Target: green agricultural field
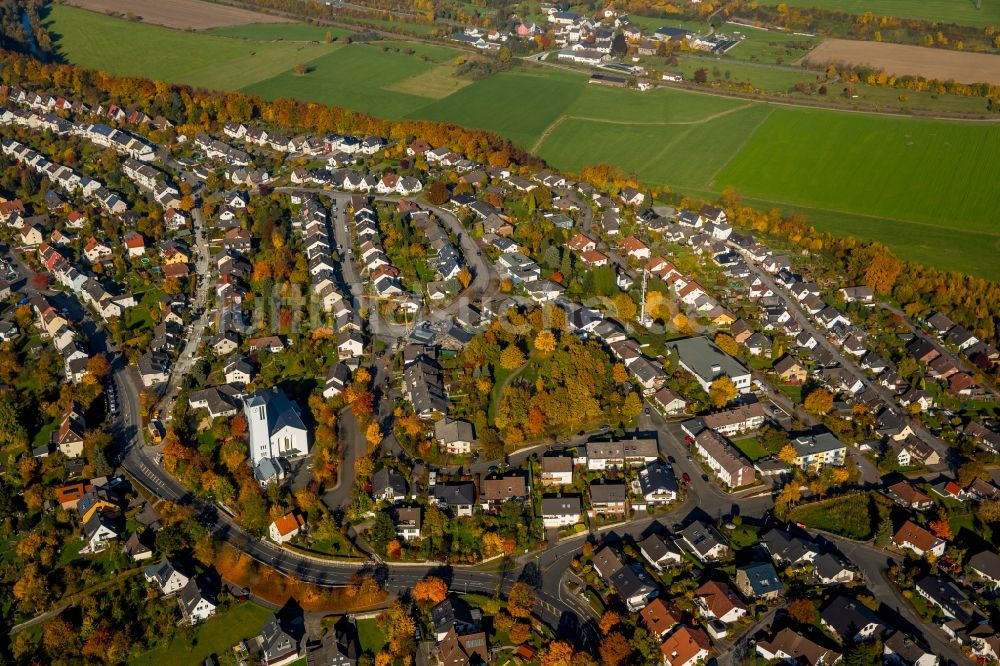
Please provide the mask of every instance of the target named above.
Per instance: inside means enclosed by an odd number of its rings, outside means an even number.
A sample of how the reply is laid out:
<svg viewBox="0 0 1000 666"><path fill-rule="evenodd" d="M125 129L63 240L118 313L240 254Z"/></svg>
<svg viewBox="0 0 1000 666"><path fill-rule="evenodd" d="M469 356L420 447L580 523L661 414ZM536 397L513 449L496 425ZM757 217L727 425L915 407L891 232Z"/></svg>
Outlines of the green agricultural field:
<svg viewBox="0 0 1000 666"><path fill-rule="evenodd" d="M788 6L811 7L846 12L859 15L869 11L881 16L887 16L953 23L957 24L983 27L992 25L1000 28L1000 3L995 0L982 0L982 9L976 9L976 0L783 0Z"/></svg>
<svg viewBox="0 0 1000 666"><path fill-rule="evenodd" d="M819 209L837 210L979 232L996 232L996 215L1000 208L1000 190L989 183L1000 168L1000 126L915 120L825 111L781 108L774 111L710 186L717 190L731 185L748 196Z"/></svg>
<svg viewBox="0 0 1000 666"><path fill-rule="evenodd" d="M286 41L309 41L324 42L328 31L333 39L340 39L353 33L348 30L332 27L317 26L304 24L265 23L267 24L252 24L215 28L201 31L205 34L246 39L264 42L281 40Z"/></svg>
<svg viewBox="0 0 1000 666"><path fill-rule="evenodd" d="M325 44L279 43L261 44L131 22L60 4L52 4L48 29L59 36L57 46L60 55L67 61L117 74L146 77L161 80L220 89L236 89L293 68L296 64L309 62L339 47Z"/></svg>
<svg viewBox="0 0 1000 666"><path fill-rule="evenodd" d="M290 70L245 87L244 91L267 98L286 97L342 106L393 119L400 118L432 101L427 97L393 91L389 88L407 79L424 74L436 66L414 57L394 52L384 52L375 45L361 44L344 47L310 62L311 72L305 76L295 76Z"/></svg>
<svg viewBox="0 0 1000 666"><path fill-rule="evenodd" d="M993 181L1000 168L1000 124L929 120L799 108L665 88L643 93L588 84L587 74L537 65L507 71L478 82L454 78L453 62L468 52L449 47L394 41L360 44L312 44L183 32L135 23L54 4L50 26L66 59L86 66L189 84L241 90L268 98L282 96L346 107L392 119L430 119L496 132L537 153L555 167L578 172L587 164L612 163L648 183L703 197L714 197L732 185L749 203L802 213L819 229L885 242L902 256L936 266L1000 280L1000 235L994 221L1000 209L1000 190ZM742 70L764 66L725 60L710 64L742 77ZM258 31L312 29L295 25L238 27L262 38ZM291 71L298 62L308 62L309 74L296 77ZM796 76L794 72L773 69L771 77Z"/></svg>

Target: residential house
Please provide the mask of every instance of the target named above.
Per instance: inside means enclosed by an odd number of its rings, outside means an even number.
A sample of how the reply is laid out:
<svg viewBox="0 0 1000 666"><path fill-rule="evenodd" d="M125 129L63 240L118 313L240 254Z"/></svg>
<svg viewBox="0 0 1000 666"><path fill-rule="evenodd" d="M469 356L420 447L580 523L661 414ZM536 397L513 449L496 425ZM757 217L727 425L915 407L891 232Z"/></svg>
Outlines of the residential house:
<svg viewBox="0 0 1000 666"><path fill-rule="evenodd" d="M120 533L116 520L118 513L114 511L105 511L99 510L92 513L89 519L83 523L83 534L86 545L82 552L89 553L98 553L104 551L108 546L110 541L117 539Z"/></svg>
<svg viewBox="0 0 1000 666"><path fill-rule="evenodd" d="M650 600L658 594L657 588L639 564L625 565L617 552L606 546L594 555L594 567L605 581L612 587L631 612L637 612L648 604Z"/></svg>
<svg viewBox="0 0 1000 666"><path fill-rule="evenodd" d="M144 536L148 533L142 532L133 532L123 547L122 552L126 554L132 562L144 561L152 558L153 554L153 550L145 542Z"/></svg>
<svg viewBox="0 0 1000 666"><path fill-rule="evenodd" d="M593 482L589 486L592 510L597 514L607 517L624 517L628 509L628 495L627 486L623 483L601 483Z"/></svg>
<svg viewBox="0 0 1000 666"><path fill-rule="evenodd" d="M573 472L574 462L572 456L557 454L547 454L541 457L541 482L543 486L549 486L572 485L573 481Z"/></svg>
<svg viewBox="0 0 1000 666"><path fill-rule="evenodd" d="M575 495L565 496L557 495L543 497L541 503L541 509L543 526L548 529L570 526L579 522L582 510L580 497Z"/></svg>
<svg viewBox="0 0 1000 666"><path fill-rule="evenodd" d="M84 436L86 432L86 423L82 414L82 410L75 402L71 402L63 414L59 427L53 434L53 443L67 458L79 458L83 453Z"/></svg>
<svg viewBox="0 0 1000 666"><path fill-rule="evenodd" d="M927 575L915 582L915 589L917 593L931 604L939 609L946 618L959 621L963 625L967 626L985 622L987 618L980 609L971 602L968 597L956 584L951 581L936 575Z"/></svg>
<svg viewBox="0 0 1000 666"><path fill-rule="evenodd" d="M678 495L678 486L672 470L662 462L657 460L647 464L645 468L640 471L634 483L638 485L638 494L644 498L648 506L660 506L676 500Z"/></svg>
<svg viewBox="0 0 1000 666"><path fill-rule="evenodd" d="M735 583L740 590L747 598L772 600L780 596L784 590L783 585L777 574L773 564L765 562L766 563L754 563L738 567L736 571Z"/></svg>
<svg viewBox="0 0 1000 666"><path fill-rule="evenodd" d="M846 446L832 433L823 431L812 435L798 437L791 443L797 455L792 463L803 469L817 470L825 466L842 466L846 458Z"/></svg>
<svg viewBox="0 0 1000 666"><path fill-rule="evenodd" d="M712 649L708 636L701 629L682 626L670 634L661 646L665 666L695 666L708 660L712 653Z"/></svg>
<svg viewBox="0 0 1000 666"><path fill-rule="evenodd" d="M63 509L69 511L76 511L80 500L91 487L89 483L82 482L78 482L61 487L56 490L56 500Z"/></svg>
<svg viewBox="0 0 1000 666"><path fill-rule="evenodd" d="M305 526L305 520L301 515L296 512L290 512L272 522L269 527L269 537L275 542L281 544L286 543L296 536L301 533Z"/></svg>
<svg viewBox="0 0 1000 666"><path fill-rule="evenodd" d="M690 552L703 562L717 561L727 556L729 552L729 546L720 533L712 526L700 521L695 521L680 531L680 538Z"/></svg>
<svg viewBox="0 0 1000 666"><path fill-rule="evenodd" d="M476 492L475 485L470 482L457 482L459 483L436 484L431 487L429 493L432 499L436 501L442 509L447 509L456 517L469 517L473 515L476 501Z"/></svg>
<svg viewBox="0 0 1000 666"><path fill-rule="evenodd" d="M842 655L833 649L821 645L791 628L787 627L782 629L770 639L757 641L754 647L757 654L769 661L781 661L792 664L800 664L806 666L832 666L842 660Z"/></svg>
<svg viewBox="0 0 1000 666"><path fill-rule="evenodd" d="M886 658L886 662L894 666L938 666L940 662L940 657L922 647L917 639L902 631L897 631L884 641L883 653Z"/></svg>
<svg viewBox="0 0 1000 666"><path fill-rule="evenodd" d="M695 602L703 617L720 621L725 624L731 624L737 622L749 612L747 607L726 583L712 580L705 583L695 590Z"/></svg>
<svg viewBox="0 0 1000 666"><path fill-rule="evenodd" d="M788 566L800 568L814 562L819 555L819 550L813 542L804 537L779 528L775 528L760 537L760 542L770 555L775 564L783 567Z"/></svg>
<svg viewBox="0 0 1000 666"><path fill-rule="evenodd" d="M263 666L287 666L300 658L301 654L299 642L282 624L277 614L273 614L266 622L257 636L251 639L254 654L258 655Z"/></svg>
<svg viewBox="0 0 1000 666"><path fill-rule="evenodd" d="M1000 588L1000 556L994 551L986 550L971 557L968 561L968 566L971 572L987 583L988 586L995 589Z"/></svg>
<svg viewBox="0 0 1000 666"><path fill-rule="evenodd" d="M640 617L649 632L658 639L662 639L667 633L681 622L683 616L677 609L670 606L660 598L656 598L640 611Z"/></svg>
<svg viewBox="0 0 1000 666"><path fill-rule="evenodd" d="M373 500L378 501L384 501L395 503L405 500L408 496L408 485L403 474L394 468L384 467L373 474L371 481Z"/></svg>
<svg viewBox="0 0 1000 666"><path fill-rule="evenodd" d="M351 382L351 371L347 364L341 361L331 366L326 379L323 392L323 397L329 399L339 395Z"/></svg>
<svg viewBox="0 0 1000 666"><path fill-rule="evenodd" d="M471 452L472 444L475 440L472 424L466 421L446 417L437 421L434 426L435 438L448 453L455 454L467 454Z"/></svg>
<svg viewBox="0 0 1000 666"><path fill-rule="evenodd" d="M824 585L845 584L854 580L855 576L855 572L841 559L831 553L824 553L815 559L813 566L813 577L818 584Z"/></svg>
<svg viewBox="0 0 1000 666"><path fill-rule="evenodd" d="M528 486L526 477L522 474L506 474L490 476L482 480L480 484L480 503L484 511L497 511L505 502L512 501L522 503L528 496L530 490Z"/></svg>
<svg viewBox="0 0 1000 666"><path fill-rule="evenodd" d="M857 641L866 640L879 636L885 630L885 625L876 614L856 599L841 595L833 599L820 613L821 624L843 641Z"/></svg>
<svg viewBox="0 0 1000 666"><path fill-rule="evenodd" d="M209 417L213 422L215 418L233 416L238 412L237 401L238 389L227 385L223 385L190 392L189 397L189 408L194 409L205 409Z"/></svg>
<svg viewBox="0 0 1000 666"><path fill-rule="evenodd" d="M187 585L190 579L171 559L166 558L160 562L145 569L144 576L147 582L156 584L160 591L165 596L172 595Z"/></svg>
<svg viewBox="0 0 1000 666"><path fill-rule="evenodd" d="M946 542L908 519L896 533L892 540L893 545L901 549L905 548L913 551L917 556L922 557L929 553L939 557L945 553Z"/></svg>
<svg viewBox="0 0 1000 666"><path fill-rule="evenodd" d="M667 416L681 414L686 410L687 405L687 401L677 393L671 389L665 387L660 389L653 394L653 401L663 414Z"/></svg>
<svg viewBox="0 0 1000 666"><path fill-rule="evenodd" d="M397 535L405 540L417 540L422 538L421 532L422 518L421 508L417 507L411 507L407 508L398 508L395 512L395 525Z"/></svg>
<svg viewBox="0 0 1000 666"><path fill-rule="evenodd" d="M191 579L177 594L178 604L181 610L184 622L194 625L206 620L214 615L217 607L215 600L211 597L197 580Z"/></svg>
<svg viewBox="0 0 1000 666"><path fill-rule="evenodd" d="M661 571L666 567L679 564L683 561L682 553L672 540L658 533L654 533L639 542L640 552L657 571Z"/></svg>
<svg viewBox="0 0 1000 666"><path fill-rule="evenodd" d="M905 508L921 511L926 511L934 506L933 500L927 495L919 490L910 482L903 480L889 486L884 493L897 504Z"/></svg>
<svg viewBox="0 0 1000 666"><path fill-rule="evenodd" d="M808 372L804 365L799 360L792 356L786 355L777 361L773 367L774 371L785 384L795 385L799 385L805 382L808 378Z"/></svg>

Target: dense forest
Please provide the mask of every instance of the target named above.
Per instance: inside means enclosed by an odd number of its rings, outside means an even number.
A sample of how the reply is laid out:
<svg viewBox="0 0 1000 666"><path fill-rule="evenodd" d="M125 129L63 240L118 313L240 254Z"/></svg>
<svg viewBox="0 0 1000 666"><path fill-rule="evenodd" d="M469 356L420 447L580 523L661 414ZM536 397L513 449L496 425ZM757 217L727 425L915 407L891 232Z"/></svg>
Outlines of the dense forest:
<svg viewBox="0 0 1000 666"><path fill-rule="evenodd" d="M50 36L42 24L42 16L45 0L1 0L0 5L0 44L5 48L32 54L44 60L50 59L53 52L53 44Z"/></svg>

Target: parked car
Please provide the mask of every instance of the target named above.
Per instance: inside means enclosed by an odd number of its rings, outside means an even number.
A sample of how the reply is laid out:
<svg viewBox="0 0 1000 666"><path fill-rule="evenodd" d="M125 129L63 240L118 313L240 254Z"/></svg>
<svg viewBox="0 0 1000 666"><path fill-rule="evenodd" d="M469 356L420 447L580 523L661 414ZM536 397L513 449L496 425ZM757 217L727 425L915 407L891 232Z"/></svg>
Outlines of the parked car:
<svg viewBox="0 0 1000 666"><path fill-rule="evenodd" d="M685 484L690 484L691 479L690 478L689 474L687 472L683 472L682 479Z"/></svg>

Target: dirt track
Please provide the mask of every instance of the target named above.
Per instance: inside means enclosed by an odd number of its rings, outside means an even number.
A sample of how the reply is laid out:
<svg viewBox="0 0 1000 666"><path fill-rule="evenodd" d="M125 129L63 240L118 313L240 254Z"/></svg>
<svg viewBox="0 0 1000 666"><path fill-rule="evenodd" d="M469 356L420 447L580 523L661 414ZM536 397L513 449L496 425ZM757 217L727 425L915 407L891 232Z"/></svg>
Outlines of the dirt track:
<svg viewBox="0 0 1000 666"><path fill-rule="evenodd" d="M196 0L66 0L69 4L100 13L140 16L143 22L181 29L200 29L257 23L288 23L290 19L274 16L234 7Z"/></svg>
<svg viewBox="0 0 1000 666"><path fill-rule="evenodd" d="M988 83L1000 85L1000 56L996 55L954 51L888 43L832 39L826 39L802 60L813 66L824 66L830 62L876 67L896 76L907 75L919 75L929 79L952 80L964 83Z"/></svg>

